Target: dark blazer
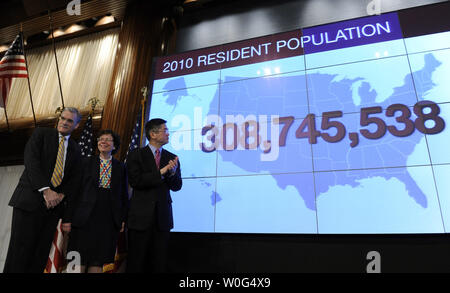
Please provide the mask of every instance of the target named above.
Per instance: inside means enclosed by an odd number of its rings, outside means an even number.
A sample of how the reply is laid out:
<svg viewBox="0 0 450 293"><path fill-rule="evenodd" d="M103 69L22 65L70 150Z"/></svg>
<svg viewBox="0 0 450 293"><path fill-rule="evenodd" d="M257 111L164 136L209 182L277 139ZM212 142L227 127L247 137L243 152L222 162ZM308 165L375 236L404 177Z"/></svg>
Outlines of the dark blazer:
<svg viewBox="0 0 450 293"><path fill-rule="evenodd" d="M159 170L157 169L153 154L149 146L143 148L135 149L129 153L127 160L127 165L129 182L134 191L130 201L130 206L128 214L128 228L136 230L146 230L151 224L155 218L158 226L161 231L170 231L173 227L172 202L169 190L176 191L181 190L182 182L179 163L175 173L171 176L166 176L162 177ZM163 149L161 153L160 168L166 166L169 161L174 159L176 155Z"/></svg>
<svg viewBox="0 0 450 293"><path fill-rule="evenodd" d="M64 169L64 177L59 187L53 188L50 181L52 176L58 151L59 141L58 130L51 128L36 128L25 146L24 157L25 170L22 175L9 203L10 206L27 211L34 211L46 204L42 194L39 189L47 186L65 195L64 199L59 205L63 206L62 212L63 222L70 222L73 212L74 202L78 194L80 174L79 162L81 157L79 147L75 140L70 137L66 153L66 159Z"/></svg>
<svg viewBox="0 0 450 293"><path fill-rule="evenodd" d="M98 193L100 160L98 155L88 158L84 158L82 162L82 167L83 173L81 183L81 192L73 218L72 225L76 227L82 227L88 220L96 202ZM126 170L124 164L112 157L111 190L110 199L112 210L112 214L116 227L120 230L121 223L126 221L126 217L128 206L128 186Z"/></svg>

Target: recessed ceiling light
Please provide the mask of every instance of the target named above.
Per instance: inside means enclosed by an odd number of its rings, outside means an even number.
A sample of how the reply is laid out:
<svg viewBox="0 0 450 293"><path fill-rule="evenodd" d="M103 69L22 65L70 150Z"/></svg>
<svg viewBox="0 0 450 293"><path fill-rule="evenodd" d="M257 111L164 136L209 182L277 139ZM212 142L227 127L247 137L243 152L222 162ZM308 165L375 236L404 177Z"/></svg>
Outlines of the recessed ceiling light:
<svg viewBox="0 0 450 293"><path fill-rule="evenodd" d="M103 25L114 22L115 20L115 19L112 15L108 16L108 15L103 17L94 25L97 26Z"/></svg>

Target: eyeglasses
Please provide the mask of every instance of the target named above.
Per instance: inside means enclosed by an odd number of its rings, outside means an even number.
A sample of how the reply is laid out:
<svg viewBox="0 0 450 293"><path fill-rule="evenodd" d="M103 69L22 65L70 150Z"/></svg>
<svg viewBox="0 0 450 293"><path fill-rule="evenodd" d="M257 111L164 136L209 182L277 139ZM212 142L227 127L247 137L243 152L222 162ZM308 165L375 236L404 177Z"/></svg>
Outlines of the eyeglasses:
<svg viewBox="0 0 450 293"><path fill-rule="evenodd" d="M153 130L152 132L156 133L163 132L166 134L169 133L169 129L167 128L159 130Z"/></svg>
<svg viewBox="0 0 450 293"><path fill-rule="evenodd" d="M113 139L107 138L97 138L97 141L100 142L109 142L113 141Z"/></svg>

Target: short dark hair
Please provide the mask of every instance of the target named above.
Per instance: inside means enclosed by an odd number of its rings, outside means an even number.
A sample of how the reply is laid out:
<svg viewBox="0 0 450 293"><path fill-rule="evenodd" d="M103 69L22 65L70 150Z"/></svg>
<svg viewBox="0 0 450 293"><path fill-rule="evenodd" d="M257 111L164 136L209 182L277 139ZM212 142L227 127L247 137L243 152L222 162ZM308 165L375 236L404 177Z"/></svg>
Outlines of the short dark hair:
<svg viewBox="0 0 450 293"><path fill-rule="evenodd" d="M150 131L155 131L159 129L161 125L166 123L167 121L163 119L159 118L155 118L146 122L145 127L145 133L147 140L150 140Z"/></svg>
<svg viewBox="0 0 450 293"><path fill-rule="evenodd" d="M119 150L120 144L120 136L116 133L113 131L109 129L103 129L105 130L100 130L97 135L97 138L99 138L103 135L108 135L108 134L112 136L115 149L113 150L112 150L111 154L113 155Z"/></svg>

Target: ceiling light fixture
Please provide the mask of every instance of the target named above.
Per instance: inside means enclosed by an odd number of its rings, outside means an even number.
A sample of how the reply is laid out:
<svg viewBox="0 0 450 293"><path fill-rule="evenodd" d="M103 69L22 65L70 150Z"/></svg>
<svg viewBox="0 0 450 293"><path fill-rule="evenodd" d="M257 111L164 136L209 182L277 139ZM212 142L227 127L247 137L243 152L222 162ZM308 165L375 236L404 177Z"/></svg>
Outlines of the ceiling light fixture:
<svg viewBox="0 0 450 293"><path fill-rule="evenodd" d="M6 45L0 45L0 52L6 51L8 48L8 46Z"/></svg>
<svg viewBox="0 0 450 293"><path fill-rule="evenodd" d="M115 20L115 19L112 15L106 16L102 17L94 26L96 27L97 26L103 25L114 22Z"/></svg>
<svg viewBox="0 0 450 293"><path fill-rule="evenodd" d="M65 34L65 32L61 29L63 28L59 28L53 31L53 37L56 38ZM51 39L52 38L52 34L50 32L50 34L47 38L47 39Z"/></svg>
<svg viewBox="0 0 450 293"><path fill-rule="evenodd" d="M67 34L73 33L84 29L87 27L78 24L74 24L70 26L63 32L66 34Z"/></svg>

